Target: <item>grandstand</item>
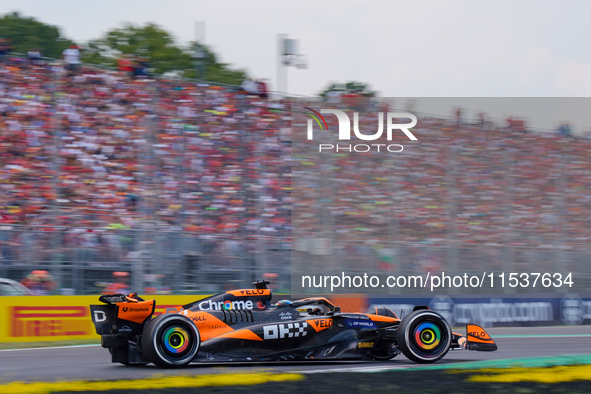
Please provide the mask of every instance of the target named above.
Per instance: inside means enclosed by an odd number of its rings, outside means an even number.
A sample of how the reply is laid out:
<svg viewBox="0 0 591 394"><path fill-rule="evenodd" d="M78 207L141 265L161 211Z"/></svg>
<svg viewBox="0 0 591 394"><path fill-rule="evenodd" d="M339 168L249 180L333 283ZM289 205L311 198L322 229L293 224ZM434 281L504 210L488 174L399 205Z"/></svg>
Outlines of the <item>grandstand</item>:
<svg viewBox="0 0 591 394"><path fill-rule="evenodd" d="M129 270L135 288L144 288L149 277L175 292L216 290L241 286L269 272L280 274L282 289L288 289L292 258L292 235L299 239L331 238L331 256L316 255L306 248L293 252L295 261L308 261L319 270L331 265L353 270L369 269L411 273L438 270L465 272L478 260L480 270L574 272L587 275L589 199L585 191L591 188L591 164L586 156L591 144L587 139L558 134L533 134L499 125L460 124L435 117L422 117L416 129L420 142L396 156L364 155L365 171L354 166L346 154L330 155L324 168L300 166L306 155L285 131L299 118L291 116L289 100L268 101L246 94L237 87L219 86L192 81L157 79L131 79L117 71L84 66L76 76L68 76L58 64L30 65L16 58L0 67L0 210L0 276L21 279L33 268L50 269L60 286L79 294L97 292L114 270ZM343 102L339 105L357 109L358 103ZM361 122L373 122L370 116L363 116Z"/></svg>

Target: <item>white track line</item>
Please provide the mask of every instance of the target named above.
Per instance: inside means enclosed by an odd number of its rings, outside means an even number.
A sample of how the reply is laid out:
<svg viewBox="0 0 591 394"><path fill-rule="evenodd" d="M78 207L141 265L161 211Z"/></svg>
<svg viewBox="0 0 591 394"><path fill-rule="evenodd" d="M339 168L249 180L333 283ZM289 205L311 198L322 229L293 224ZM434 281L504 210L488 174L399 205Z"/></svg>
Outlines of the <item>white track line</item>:
<svg viewBox="0 0 591 394"><path fill-rule="evenodd" d="M309 374L341 372L378 372L409 368L414 367L414 365L406 366L401 366L394 365L390 366L371 366L359 367L337 368L332 369L328 368L326 369L304 370L298 370L288 371L285 373L294 373Z"/></svg>
<svg viewBox="0 0 591 394"><path fill-rule="evenodd" d="M65 346L43 347L30 348L10 349L0 349L0 352L23 351L34 350L57 349L77 348L82 347L93 347L102 346L98 344L89 344L87 345L75 345Z"/></svg>

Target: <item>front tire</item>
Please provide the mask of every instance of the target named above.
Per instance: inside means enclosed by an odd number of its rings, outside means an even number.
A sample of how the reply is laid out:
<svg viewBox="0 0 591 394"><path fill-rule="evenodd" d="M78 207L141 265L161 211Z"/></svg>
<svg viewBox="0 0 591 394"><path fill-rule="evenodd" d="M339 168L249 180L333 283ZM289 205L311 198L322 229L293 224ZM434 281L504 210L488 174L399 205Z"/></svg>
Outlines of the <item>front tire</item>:
<svg viewBox="0 0 591 394"><path fill-rule="evenodd" d="M432 363L437 361L444 357L450 349L452 338L452 332L450 327L446 320L438 313L428 310L418 310L403 318L398 329L398 345L403 354L409 359L418 363Z"/></svg>
<svg viewBox="0 0 591 394"><path fill-rule="evenodd" d="M176 314L162 314L149 321L144 330L141 341L143 353L148 360L160 367L167 368L174 368L186 366L191 362L198 352L200 345L200 337L198 329L190 319L182 315Z"/></svg>

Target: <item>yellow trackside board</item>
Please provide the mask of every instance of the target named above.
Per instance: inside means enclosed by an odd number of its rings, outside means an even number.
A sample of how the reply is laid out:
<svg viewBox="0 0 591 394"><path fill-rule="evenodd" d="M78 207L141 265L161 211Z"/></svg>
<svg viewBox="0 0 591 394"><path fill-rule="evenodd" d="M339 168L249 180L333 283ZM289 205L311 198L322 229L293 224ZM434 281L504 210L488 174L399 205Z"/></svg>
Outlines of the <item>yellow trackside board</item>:
<svg viewBox="0 0 591 394"><path fill-rule="evenodd" d="M98 305L103 304L98 301L99 295L89 296L40 296L0 297L0 342L18 342L55 341L89 339L98 339L101 337L96 334L90 315L89 305L94 304ZM156 307L155 314L160 314L167 308L183 305L207 297L202 295L186 295L180 296L168 295L142 296L145 300L152 299L156 300Z"/></svg>

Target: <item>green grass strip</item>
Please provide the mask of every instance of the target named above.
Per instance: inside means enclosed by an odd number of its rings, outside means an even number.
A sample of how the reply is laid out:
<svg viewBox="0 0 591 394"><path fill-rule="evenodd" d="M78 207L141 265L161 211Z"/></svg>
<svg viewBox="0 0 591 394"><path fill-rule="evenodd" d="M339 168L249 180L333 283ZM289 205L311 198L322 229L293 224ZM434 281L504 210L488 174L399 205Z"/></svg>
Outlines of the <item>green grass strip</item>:
<svg viewBox="0 0 591 394"><path fill-rule="evenodd" d="M591 364L591 353L584 355L561 355L523 358L505 359L489 360L469 362L444 364L440 364L425 366L405 368L404 371L435 369L456 369L460 370L471 369L498 368L516 368L520 367L525 368L544 367L564 365L585 364Z"/></svg>

